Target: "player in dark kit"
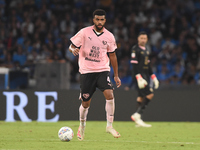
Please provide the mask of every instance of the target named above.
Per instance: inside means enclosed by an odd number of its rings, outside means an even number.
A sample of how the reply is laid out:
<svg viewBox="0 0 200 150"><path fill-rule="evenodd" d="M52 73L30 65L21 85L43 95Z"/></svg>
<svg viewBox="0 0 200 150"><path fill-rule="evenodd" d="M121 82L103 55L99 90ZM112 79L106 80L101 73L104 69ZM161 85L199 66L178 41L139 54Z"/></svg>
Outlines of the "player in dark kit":
<svg viewBox="0 0 200 150"><path fill-rule="evenodd" d="M154 87L156 90L159 86L159 82L155 74L154 75L150 66L149 56L149 52L146 47L145 47L148 40L148 38L146 32L140 32L138 36L138 44L134 46L133 45L131 56L131 62L133 65L133 77L135 81L137 81L138 96L137 99L137 108L136 112L131 116L131 118L134 122L135 120L136 126L141 127L151 127L151 125L149 124L144 123L142 119L141 120L141 115L142 115L146 107L153 97L154 96L153 92L153 88L150 87L150 77L153 81L154 83Z"/></svg>

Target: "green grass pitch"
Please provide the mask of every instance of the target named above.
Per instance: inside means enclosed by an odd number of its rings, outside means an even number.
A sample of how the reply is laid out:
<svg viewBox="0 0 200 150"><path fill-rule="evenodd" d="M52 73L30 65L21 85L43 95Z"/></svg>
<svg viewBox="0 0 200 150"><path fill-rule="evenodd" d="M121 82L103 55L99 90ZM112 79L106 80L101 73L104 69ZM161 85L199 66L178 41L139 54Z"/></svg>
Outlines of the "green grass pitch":
<svg viewBox="0 0 200 150"><path fill-rule="evenodd" d="M54 123L47 123L35 122L26 123L18 121L11 123L0 121L0 150L63 150L61 149L70 150L163 150L200 150L200 122L147 122L152 124L151 128L136 128L134 122L128 121L115 121L113 125L116 130L121 134L121 137L117 139L112 137L112 135L105 132L106 121L87 121L87 124L85 132L85 137L84 141L78 141L76 135L79 124L79 121L61 121ZM57 134L59 129L64 126L71 127L74 132L74 138L69 142L64 142L60 141Z"/></svg>

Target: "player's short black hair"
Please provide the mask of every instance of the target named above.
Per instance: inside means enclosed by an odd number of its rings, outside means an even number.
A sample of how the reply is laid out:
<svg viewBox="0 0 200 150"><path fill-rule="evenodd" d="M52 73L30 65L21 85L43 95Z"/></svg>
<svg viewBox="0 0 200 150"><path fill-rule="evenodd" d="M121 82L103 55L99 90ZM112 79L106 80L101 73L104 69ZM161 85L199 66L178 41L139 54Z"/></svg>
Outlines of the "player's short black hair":
<svg viewBox="0 0 200 150"><path fill-rule="evenodd" d="M142 32L139 32L138 37L141 35L147 35L148 38L148 34L144 31L140 31Z"/></svg>
<svg viewBox="0 0 200 150"><path fill-rule="evenodd" d="M102 9L96 9L93 13L93 19L95 15L101 16L105 15L106 17L106 12Z"/></svg>

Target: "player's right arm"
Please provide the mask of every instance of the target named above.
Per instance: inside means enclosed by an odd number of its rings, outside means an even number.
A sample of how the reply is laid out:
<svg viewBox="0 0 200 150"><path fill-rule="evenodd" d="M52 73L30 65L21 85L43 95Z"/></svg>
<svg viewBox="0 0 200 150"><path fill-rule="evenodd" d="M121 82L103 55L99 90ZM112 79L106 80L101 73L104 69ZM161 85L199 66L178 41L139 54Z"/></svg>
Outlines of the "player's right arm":
<svg viewBox="0 0 200 150"><path fill-rule="evenodd" d="M76 56L80 53L79 52L80 49L75 46L76 45L70 44L69 49L70 52L73 53L74 56Z"/></svg>
<svg viewBox="0 0 200 150"><path fill-rule="evenodd" d="M70 52L73 53L74 56L78 55L79 53L80 48L83 43L84 31L82 28L77 34L70 38L70 40L72 44L70 44L69 49Z"/></svg>

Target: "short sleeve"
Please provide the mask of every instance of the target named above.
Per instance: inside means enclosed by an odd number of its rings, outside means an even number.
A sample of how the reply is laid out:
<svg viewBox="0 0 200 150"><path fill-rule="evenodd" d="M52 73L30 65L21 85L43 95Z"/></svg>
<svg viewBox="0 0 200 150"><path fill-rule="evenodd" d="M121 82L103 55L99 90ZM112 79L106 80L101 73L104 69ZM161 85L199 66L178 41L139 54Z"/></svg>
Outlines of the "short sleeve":
<svg viewBox="0 0 200 150"><path fill-rule="evenodd" d="M71 40L71 41L76 47L80 47L82 45L83 37L84 30L82 28L79 32L69 39Z"/></svg>
<svg viewBox="0 0 200 150"><path fill-rule="evenodd" d="M108 52L114 52L117 48L116 42L114 36L112 34L111 39L109 43Z"/></svg>

